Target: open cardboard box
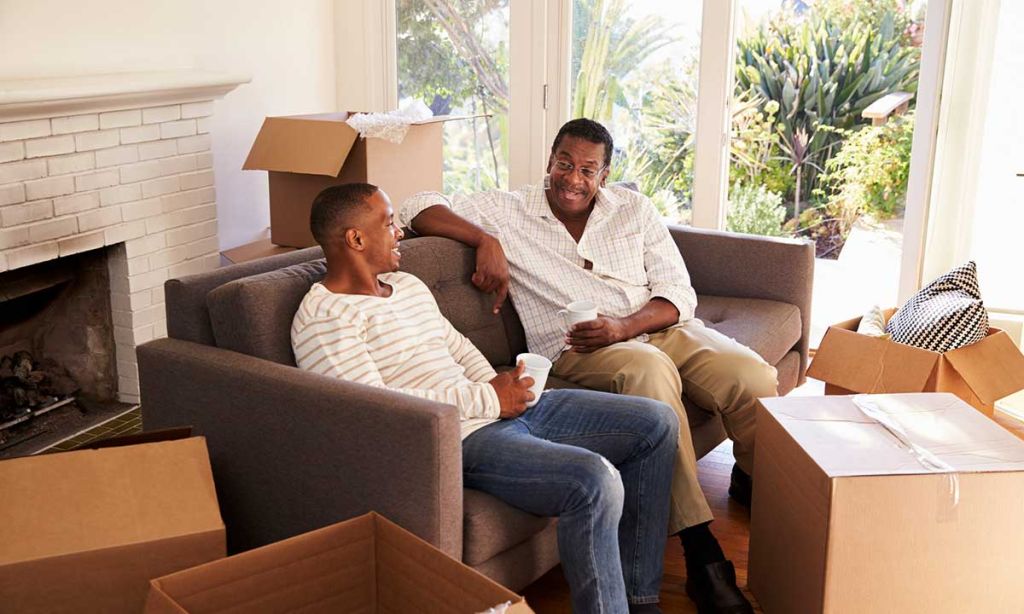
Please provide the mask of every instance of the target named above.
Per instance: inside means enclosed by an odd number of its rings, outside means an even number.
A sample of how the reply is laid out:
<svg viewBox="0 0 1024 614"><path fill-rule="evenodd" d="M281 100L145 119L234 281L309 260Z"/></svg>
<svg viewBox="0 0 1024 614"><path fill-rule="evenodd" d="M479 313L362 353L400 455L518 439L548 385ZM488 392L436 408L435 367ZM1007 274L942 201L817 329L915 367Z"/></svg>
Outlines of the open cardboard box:
<svg viewBox="0 0 1024 614"><path fill-rule="evenodd" d="M149 614L208 614L230 612L261 614L301 611L306 614L326 613L421 612L472 614L509 602L506 614L528 614L532 611L520 596L448 556L406 530L373 512L362 516L243 553L153 580L145 611Z"/></svg>
<svg viewBox="0 0 1024 614"><path fill-rule="evenodd" d="M0 612L73 612L138 613L144 606L150 579L225 556L225 530L221 519L204 437L23 457L0 462Z"/></svg>
<svg viewBox="0 0 1024 614"><path fill-rule="evenodd" d="M855 332L861 318L855 318L829 327L807 371L808 376L826 382L825 394L924 392L942 391L953 393L974 407L991 415L995 401L1024 388L1024 356L1005 332L992 328L986 338L977 343L944 353L934 352L894 342L887 338L872 337ZM883 312L887 321L896 310L890 309Z"/></svg>
<svg viewBox="0 0 1024 614"><path fill-rule="evenodd" d="M443 191L443 149L442 132L444 122L471 118L460 116L438 116L412 123L403 141L397 144L378 138L363 138L344 121L352 114L345 112L266 118L243 166L244 170L268 170L269 174L271 241L278 246L307 247L316 244L308 228L312 201L319 192L328 187L345 183L364 182L379 186L387 193L395 207L408 197L420 191Z"/></svg>
<svg viewBox="0 0 1024 614"><path fill-rule="evenodd" d="M1019 571L1024 563L1024 531L1019 530L1024 492L1024 443L949 393L871 395L879 408L901 426L909 441L931 452L957 472L955 492L948 473L930 473L894 435L858 409L850 396L762 398L758 410L749 558L749 586L766 614L808 613L927 612L935 614L973 612L1024 612L1024 593L1019 588Z"/></svg>

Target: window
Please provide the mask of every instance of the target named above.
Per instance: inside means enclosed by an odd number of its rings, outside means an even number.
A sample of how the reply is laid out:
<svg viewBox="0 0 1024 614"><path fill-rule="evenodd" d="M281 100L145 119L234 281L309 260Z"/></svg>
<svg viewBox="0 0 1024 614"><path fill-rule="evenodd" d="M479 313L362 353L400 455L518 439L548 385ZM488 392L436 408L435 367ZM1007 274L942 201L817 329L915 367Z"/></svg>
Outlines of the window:
<svg viewBox="0 0 1024 614"><path fill-rule="evenodd" d="M398 84L399 105L403 107L413 101L419 101L428 107L434 115L488 115L462 121L446 122L444 130L444 189L446 193L471 192L498 187L508 188L509 30L509 0L396 0Z"/></svg>

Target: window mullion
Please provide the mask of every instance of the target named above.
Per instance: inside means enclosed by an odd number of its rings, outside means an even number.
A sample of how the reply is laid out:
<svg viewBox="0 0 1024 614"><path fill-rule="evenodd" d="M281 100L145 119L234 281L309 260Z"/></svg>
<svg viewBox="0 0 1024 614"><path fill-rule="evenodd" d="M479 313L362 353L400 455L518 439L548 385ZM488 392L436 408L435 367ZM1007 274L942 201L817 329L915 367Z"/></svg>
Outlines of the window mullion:
<svg viewBox="0 0 1024 614"><path fill-rule="evenodd" d="M729 142L731 95L734 88L735 40L734 29L736 0L704 0L703 7L700 51L692 210L692 224L696 227L718 229L723 228L728 190Z"/></svg>

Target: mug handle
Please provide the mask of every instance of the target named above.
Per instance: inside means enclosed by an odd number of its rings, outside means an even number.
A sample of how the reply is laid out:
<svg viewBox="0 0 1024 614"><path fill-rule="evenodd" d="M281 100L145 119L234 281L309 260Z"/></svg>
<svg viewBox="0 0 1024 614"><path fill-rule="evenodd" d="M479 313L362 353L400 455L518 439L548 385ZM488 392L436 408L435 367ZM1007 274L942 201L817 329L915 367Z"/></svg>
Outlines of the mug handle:
<svg viewBox="0 0 1024 614"><path fill-rule="evenodd" d="M568 330L570 327L567 317L569 311L565 309L561 309L556 312L561 318L566 329Z"/></svg>

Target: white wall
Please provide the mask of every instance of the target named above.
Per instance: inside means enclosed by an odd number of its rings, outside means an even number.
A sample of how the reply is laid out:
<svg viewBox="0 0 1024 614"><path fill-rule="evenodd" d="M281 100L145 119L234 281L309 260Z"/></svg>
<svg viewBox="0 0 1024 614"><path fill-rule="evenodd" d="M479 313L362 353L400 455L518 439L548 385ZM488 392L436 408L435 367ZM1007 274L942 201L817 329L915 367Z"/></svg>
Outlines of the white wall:
<svg viewBox="0 0 1024 614"><path fill-rule="evenodd" d="M130 71L192 68L247 73L253 79L216 103L212 131L221 250L257 239L269 224L266 172L240 170L251 144L265 116L335 110L334 0L162 0L0 0L0 79L67 76Z"/></svg>

